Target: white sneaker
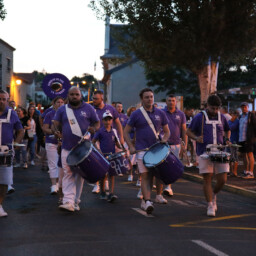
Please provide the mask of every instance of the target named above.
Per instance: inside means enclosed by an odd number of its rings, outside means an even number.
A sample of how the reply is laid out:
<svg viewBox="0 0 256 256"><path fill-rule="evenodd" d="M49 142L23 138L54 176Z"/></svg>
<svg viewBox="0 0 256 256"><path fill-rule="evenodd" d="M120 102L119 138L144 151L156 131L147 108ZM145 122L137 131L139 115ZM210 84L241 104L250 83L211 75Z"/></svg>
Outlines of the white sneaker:
<svg viewBox="0 0 256 256"><path fill-rule="evenodd" d="M98 184L95 184L93 189L92 192L92 193L96 194L100 193L100 188Z"/></svg>
<svg viewBox="0 0 256 256"><path fill-rule="evenodd" d="M10 194L15 192L15 189L10 185L8 185L7 194Z"/></svg>
<svg viewBox="0 0 256 256"><path fill-rule="evenodd" d="M208 205L207 212L207 216L214 217L215 217L215 208L213 204L209 204L211 205Z"/></svg>
<svg viewBox="0 0 256 256"><path fill-rule="evenodd" d="M35 166L35 163L33 159L31 162L32 167L33 166Z"/></svg>
<svg viewBox="0 0 256 256"><path fill-rule="evenodd" d="M80 211L80 208L78 203L75 203L74 208L75 211Z"/></svg>
<svg viewBox="0 0 256 256"><path fill-rule="evenodd" d="M137 195L138 200L139 199L143 199L143 195L141 189L139 189L139 191Z"/></svg>
<svg viewBox="0 0 256 256"><path fill-rule="evenodd" d="M133 175L128 175L128 181L131 182L133 181Z"/></svg>
<svg viewBox="0 0 256 256"><path fill-rule="evenodd" d="M4 210L1 204L0 206L0 217L5 217L9 215L4 211Z"/></svg>
<svg viewBox="0 0 256 256"><path fill-rule="evenodd" d="M170 187L166 187L163 192L163 194L169 196L173 196L173 191Z"/></svg>
<svg viewBox="0 0 256 256"><path fill-rule="evenodd" d="M21 164L20 163L16 163L13 167L16 168L21 167Z"/></svg>
<svg viewBox="0 0 256 256"><path fill-rule="evenodd" d="M119 177L123 177L123 174L121 173L118 174Z"/></svg>
<svg viewBox="0 0 256 256"><path fill-rule="evenodd" d="M155 202L158 203L163 204L167 204L168 201L161 195L156 195L156 197Z"/></svg>
<svg viewBox="0 0 256 256"><path fill-rule="evenodd" d="M74 205L69 202L67 202L63 204L58 207L62 210L66 210L72 212L74 212L75 211L74 206Z"/></svg>
<svg viewBox="0 0 256 256"><path fill-rule="evenodd" d="M28 167L27 163L24 163L23 166L24 169L27 169Z"/></svg>
<svg viewBox="0 0 256 256"><path fill-rule="evenodd" d="M105 184L105 191L109 191L109 183L108 179L106 179Z"/></svg>
<svg viewBox="0 0 256 256"><path fill-rule="evenodd" d="M142 198L141 206L142 210L146 211L148 213L146 214L150 214L152 213L154 209L153 204L151 201L146 201L143 199Z"/></svg>
<svg viewBox="0 0 256 256"><path fill-rule="evenodd" d="M53 195L57 194L58 190L57 185L52 185L51 188L51 193L49 194Z"/></svg>
<svg viewBox="0 0 256 256"><path fill-rule="evenodd" d="M137 188L138 187L141 187L141 181L138 179L136 183Z"/></svg>

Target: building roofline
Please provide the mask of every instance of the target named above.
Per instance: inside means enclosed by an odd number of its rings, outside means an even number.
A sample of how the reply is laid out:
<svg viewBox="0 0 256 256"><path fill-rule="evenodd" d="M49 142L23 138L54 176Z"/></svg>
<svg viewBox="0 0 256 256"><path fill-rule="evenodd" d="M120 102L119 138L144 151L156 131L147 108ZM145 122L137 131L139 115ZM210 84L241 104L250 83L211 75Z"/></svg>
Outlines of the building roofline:
<svg viewBox="0 0 256 256"><path fill-rule="evenodd" d="M4 45L13 51L17 50L16 49L3 40L1 39L0 38L0 43Z"/></svg>

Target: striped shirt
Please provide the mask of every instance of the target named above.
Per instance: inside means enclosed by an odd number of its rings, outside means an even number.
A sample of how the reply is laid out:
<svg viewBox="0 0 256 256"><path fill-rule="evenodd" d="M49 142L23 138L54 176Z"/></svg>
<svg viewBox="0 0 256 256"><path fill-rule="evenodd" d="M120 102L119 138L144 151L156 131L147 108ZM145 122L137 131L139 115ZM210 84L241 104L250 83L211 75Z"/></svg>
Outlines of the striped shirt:
<svg viewBox="0 0 256 256"><path fill-rule="evenodd" d="M243 113L239 121L239 142L241 142L246 141L246 137L248 122L248 113L244 114Z"/></svg>

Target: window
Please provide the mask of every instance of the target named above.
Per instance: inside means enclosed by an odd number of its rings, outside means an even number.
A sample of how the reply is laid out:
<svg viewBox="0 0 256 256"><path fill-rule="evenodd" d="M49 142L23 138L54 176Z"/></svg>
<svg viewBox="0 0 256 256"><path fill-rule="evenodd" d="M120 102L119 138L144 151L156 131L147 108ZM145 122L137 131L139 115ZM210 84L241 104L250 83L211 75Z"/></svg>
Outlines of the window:
<svg viewBox="0 0 256 256"><path fill-rule="evenodd" d="M11 59L7 58L7 72L10 73L11 69Z"/></svg>

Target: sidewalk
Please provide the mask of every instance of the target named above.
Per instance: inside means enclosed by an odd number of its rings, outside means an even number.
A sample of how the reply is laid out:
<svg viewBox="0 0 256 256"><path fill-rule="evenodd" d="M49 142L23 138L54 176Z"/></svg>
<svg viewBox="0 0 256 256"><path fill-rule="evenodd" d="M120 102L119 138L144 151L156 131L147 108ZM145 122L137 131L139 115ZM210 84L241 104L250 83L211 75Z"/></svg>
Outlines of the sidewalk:
<svg viewBox="0 0 256 256"><path fill-rule="evenodd" d="M232 177L228 176L226 185L224 186L223 190L248 197L255 198L256 200L256 179L246 179L248 180L239 177ZM203 179L201 175L199 175L199 169L193 166L189 168L187 167L184 168L183 178L201 183L203 182ZM242 173L242 167L240 164L238 167L238 176Z"/></svg>

